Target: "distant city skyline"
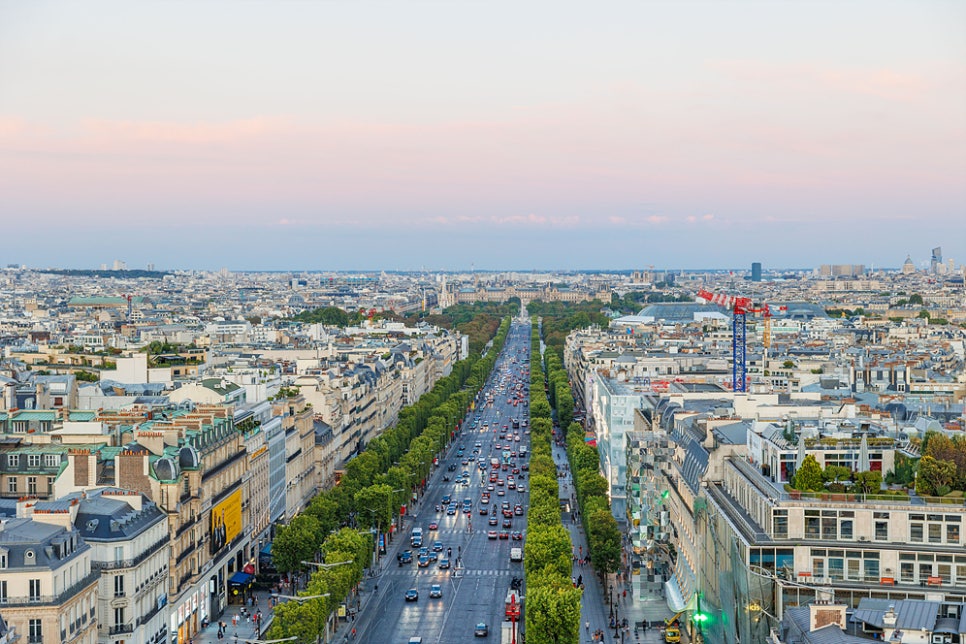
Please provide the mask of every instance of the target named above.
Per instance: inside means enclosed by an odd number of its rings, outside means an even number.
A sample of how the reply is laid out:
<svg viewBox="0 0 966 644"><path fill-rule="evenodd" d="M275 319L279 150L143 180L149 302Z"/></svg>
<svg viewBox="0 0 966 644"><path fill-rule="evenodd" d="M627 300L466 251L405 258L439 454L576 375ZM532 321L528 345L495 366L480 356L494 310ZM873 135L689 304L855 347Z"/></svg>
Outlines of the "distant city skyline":
<svg viewBox="0 0 966 644"><path fill-rule="evenodd" d="M686 268L814 267L842 263L898 269L909 254L918 268L929 266L933 246L961 266L966 259L966 3L941 1L812 3L708 2L521 3L230 2L215 0L186 3L0 1L0 203L6 240L0 264L91 269L120 258L132 269L331 270L480 270Z"/></svg>

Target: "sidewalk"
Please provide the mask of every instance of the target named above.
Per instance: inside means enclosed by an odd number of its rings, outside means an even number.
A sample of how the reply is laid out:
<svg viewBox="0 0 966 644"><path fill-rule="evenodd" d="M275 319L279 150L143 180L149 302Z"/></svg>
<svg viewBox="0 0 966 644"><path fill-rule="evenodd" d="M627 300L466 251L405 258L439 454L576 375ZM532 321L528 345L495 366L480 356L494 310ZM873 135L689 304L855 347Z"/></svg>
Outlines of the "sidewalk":
<svg viewBox="0 0 966 644"><path fill-rule="evenodd" d="M605 590L591 564L588 560L584 565L574 564L572 575L575 579L581 575L584 586L584 592L581 603L581 644L592 642L594 631L603 631L604 642L621 644L643 642L656 644L664 641L661 630L656 622L663 624L663 619L654 617L655 610L664 604L662 599L656 607L653 602L643 603L634 601L628 585L618 584L611 575L608 581L609 597L605 595ZM588 543L580 521L573 522L568 514L564 512L563 523L569 531L575 554L588 558ZM560 498L570 499L574 492L572 477L569 467L566 476L557 479ZM552 449L553 458L558 469L568 466L565 449L553 444ZM628 622L627 630L611 628L612 617L618 624L626 618ZM656 626L646 628L634 628L649 621ZM627 597L623 595L624 588L628 588ZM663 613L670 614L665 604ZM610 603L613 598L613 611ZM571 511L579 509L572 506Z"/></svg>

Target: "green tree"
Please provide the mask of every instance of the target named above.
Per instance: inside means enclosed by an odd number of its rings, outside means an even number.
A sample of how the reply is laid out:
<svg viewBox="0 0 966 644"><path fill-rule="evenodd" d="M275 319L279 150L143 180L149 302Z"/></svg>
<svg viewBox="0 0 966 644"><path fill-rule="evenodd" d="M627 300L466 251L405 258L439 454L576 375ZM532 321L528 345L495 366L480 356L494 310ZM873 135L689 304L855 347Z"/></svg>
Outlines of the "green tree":
<svg viewBox="0 0 966 644"><path fill-rule="evenodd" d="M919 462L918 475L916 479L916 493L925 496L938 495L945 495L956 478L956 464L950 461L939 460L929 455L922 457Z"/></svg>
<svg viewBox="0 0 966 644"><path fill-rule="evenodd" d="M793 488L803 491L817 491L823 489L823 482L822 469L813 455L809 454L804 457L802 465L795 474L793 484Z"/></svg>
<svg viewBox="0 0 966 644"><path fill-rule="evenodd" d="M909 298L908 303L912 305L923 305L924 303L923 297L919 294L912 294Z"/></svg>
<svg viewBox="0 0 966 644"><path fill-rule="evenodd" d="M360 520L380 528L384 532L392 522L394 501L393 496L393 488L386 484L377 484L360 489L354 496L355 503Z"/></svg>
<svg viewBox="0 0 966 644"><path fill-rule="evenodd" d="M598 510L585 520L590 550L591 562L596 570L614 574L620 569L621 555L621 534L616 521L609 510Z"/></svg>
<svg viewBox="0 0 966 644"><path fill-rule="evenodd" d="M288 525L279 527L272 545L272 557L275 568L281 572L291 572L304 569L303 561L311 561L318 551L322 538L319 521L314 517L308 514L299 514Z"/></svg>
<svg viewBox="0 0 966 644"><path fill-rule="evenodd" d="M571 585L568 579L557 579L554 584L546 578L540 580L528 581L527 599L525 603L526 637L528 644L574 644L580 641L580 621L582 592Z"/></svg>
<svg viewBox="0 0 966 644"><path fill-rule="evenodd" d="M875 494L880 491L882 480L882 474L878 471L867 471L865 472L857 472L854 477L856 487L861 493L868 494Z"/></svg>

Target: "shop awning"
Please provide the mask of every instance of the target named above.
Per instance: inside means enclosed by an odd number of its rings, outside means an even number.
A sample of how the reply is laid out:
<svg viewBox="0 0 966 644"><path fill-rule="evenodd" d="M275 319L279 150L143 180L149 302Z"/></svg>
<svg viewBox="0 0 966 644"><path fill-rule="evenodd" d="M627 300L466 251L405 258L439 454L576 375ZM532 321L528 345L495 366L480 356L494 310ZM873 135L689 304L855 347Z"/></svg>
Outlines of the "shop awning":
<svg viewBox="0 0 966 644"><path fill-rule="evenodd" d="M253 580L253 575L243 572L239 571L234 573L229 579L229 584L242 585L244 586L249 584Z"/></svg>
<svg viewBox="0 0 966 644"><path fill-rule="evenodd" d="M272 542L268 542L260 551L261 556L262 555L269 556L271 555L272 546Z"/></svg>
<svg viewBox="0 0 966 644"><path fill-rule="evenodd" d="M679 613L687 608L688 602L684 597L678 581L676 575L672 574L668 581L664 582L665 590L665 596L668 606L673 613Z"/></svg>

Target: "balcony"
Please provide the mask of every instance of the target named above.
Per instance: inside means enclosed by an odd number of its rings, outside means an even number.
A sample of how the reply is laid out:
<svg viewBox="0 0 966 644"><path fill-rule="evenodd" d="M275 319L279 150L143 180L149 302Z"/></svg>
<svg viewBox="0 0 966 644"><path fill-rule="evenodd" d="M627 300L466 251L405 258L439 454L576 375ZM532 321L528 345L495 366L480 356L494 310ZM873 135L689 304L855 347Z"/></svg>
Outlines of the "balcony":
<svg viewBox="0 0 966 644"><path fill-rule="evenodd" d="M59 605L71 599L87 587L97 582L100 576L99 570L94 570L74 585L58 594L54 595L39 595L16 597L8 597L5 606L12 607L43 606Z"/></svg>
<svg viewBox="0 0 966 644"><path fill-rule="evenodd" d="M108 635L115 635L128 633L132 633L134 629L133 624L121 624L112 626L108 630Z"/></svg>
<svg viewBox="0 0 966 644"><path fill-rule="evenodd" d="M114 570L135 567L167 544L169 540L168 536L166 535L147 548L138 556L131 559L126 559L118 561L92 561L92 568L98 570Z"/></svg>

